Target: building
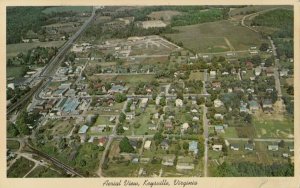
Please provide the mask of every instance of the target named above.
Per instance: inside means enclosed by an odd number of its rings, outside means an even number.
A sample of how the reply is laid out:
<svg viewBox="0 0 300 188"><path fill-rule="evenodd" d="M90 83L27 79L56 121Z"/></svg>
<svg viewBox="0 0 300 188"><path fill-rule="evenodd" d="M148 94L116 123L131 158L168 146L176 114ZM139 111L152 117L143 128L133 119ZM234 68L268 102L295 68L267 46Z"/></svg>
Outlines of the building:
<svg viewBox="0 0 300 188"><path fill-rule="evenodd" d="M169 146L170 144L168 139L164 139L161 143L160 145L163 150L168 150L169 148Z"/></svg>
<svg viewBox="0 0 300 188"><path fill-rule="evenodd" d="M176 99L175 103L176 107L182 107L183 105L183 101L180 99Z"/></svg>
<svg viewBox="0 0 300 188"><path fill-rule="evenodd" d="M221 125L216 125L214 128L217 133L225 133L224 127Z"/></svg>
<svg viewBox="0 0 300 188"><path fill-rule="evenodd" d="M280 72L280 76L283 77L289 76L288 75L289 70L287 69L282 69Z"/></svg>
<svg viewBox="0 0 300 188"><path fill-rule="evenodd" d="M189 144L189 152L192 152L196 155L198 152L198 142L194 141L190 141Z"/></svg>
<svg viewBox="0 0 300 188"><path fill-rule="evenodd" d="M222 151L223 146L219 144L214 144L212 147L213 150L216 151Z"/></svg>
<svg viewBox="0 0 300 188"><path fill-rule="evenodd" d="M259 66L255 68L255 76L259 76L261 74L262 70L263 69Z"/></svg>
<svg viewBox="0 0 300 188"><path fill-rule="evenodd" d="M264 109L269 108L273 108L273 104L271 99L267 99L263 100L263 107Z"/></svg>
<svg viewBox="0 0 300 188"><path fill-rule="evenodd" d="M217 113L217 114L214 115L215 120L216 119L223 120L223 118L224 118L222 114Z"/></svg>
<svg viewBox="0 0 300 188"><path fill-rule="evenodd" d="M274 71L273 67L267 67L266 70L266 75L269 76L273 76L274 75Z"/></svg>
<svg viewBox="0 0 300 188"><path fill-rule="evenodd" d="M99 140L99 146L104 146L107 141L107 138L105 137L101 137Z"/></svg>
<svg viewBox="0 0 300 188"><path fill-rule="evenodd" d="M252 70L254 66L252 62L248 61L246 62L245 63L245 64L248 70Z"/></svg>
<svg viewBox="0 0 300 188"><path fill-rule="evenodd" d="M173 129L173 125L171 120L169 119L168 118L165 122L164 127L167 129Z"/></svg>
<svg viewBox="0 0 300 188"><path fill-rule="evenodd" d="M149 140L147 140L144 145L144 149L149 150L151 146L151 141Z"/></svg>
<svg viewBox="0 0 300 188"><path fill-rule="evenodd" d="M87 125L83 125L79 130L78 133L80 137L81 141L82 144L85 140L86 138L86 133L89 127Z"/></svg>
<svg viewBox="0 0 300 188"><path fill-rule="evenodd" d="M177 170L193 170L194 168L193 159L189 157L178 156L178 159L176 167Z"/></svg>
<svg viewBox="0 0 300 188"><path fill-rule="evenodd" d="M210 77L211 79L215 79L216 77L216 71L210 71Z"/></svg>
<svg viewBox="0 0 300 188"><path fill-rule="evenodd" d="M294 146L288 146L288 148L290 152L294 152Z"/></svg>
<svg viewBox="0 0 300 188"><path fill-rule="evenodd" d="M184 133L186 131L188 131L186 130L190 127L188 123L183 123L181 126L181 133Z"/></svg>
<svg viewBox="0 0 300 188"><path fill-rule="evenodd" d="M219 81L215 81L213 82L212 83L212 87L215 88L221 88L221 82Z"/></svg>
<svg viewBox="0 0 300 188"><path fill-rule="evenodd" d="M253 100L252 100L248 102L250 111L255 111L259 110L259 105L257 101Z"/></svg>
<svg viewBox="0 0 300 188"><path fill-rule="evenodd" d="M147 105L149 99L147 98L142 98L140 103L139 106L141 108L145 109Z"/></svg>
<svg viewBox="0 0 300 188"><path fill-rule="evenodd" d="M239 150L239 145L237 144L231 144L230 147L232 150L237 151Z"/></svg>
<svg viewBox="0 0 300 188"><path fill-rule="evenodd" d="M219 99L215 99L214 102L214 107L218 108L219 107L223 106L225 104Z"/></svg>
<svg viewBox="0 0 300 188"><path fill-rule="evenodd" d="M113 85L109 91L108 92L109 94L120 93L126 93L128 89L128 88L121 85Z"/></svg>
<svg viewBox="0 0 300 188"><path fill-rule="evenodd" d="M126 120L130 120L134 119L135 115L135 112L128 112L124 115L126 115Z"/></svg>
<svg viewBox="0 0 300 188"><path fill-rule="evenodd" d="M278 151L279 147L278 145L268 145L268 150L271 151Z"/></svg>
<svg viewBox="0 0 300 188"><path fill-rule="evenodd" d="M244 147L245 150L253 151L254 149L254 148L253 144L245 144Z"/></svg>
<svg viewBox="0 0 300 188"><path fill-rule="evenodd" d="M167 24L160 20L153 20L149 21L145 21L141 22L141 27L146 28L144 29L153 28L159 28L166 27L167 25Z"/></svg>
<svg viewBox="0 0 300 188"><path fill-rule="evenodd" d="M174 162L176 157L174 154L169 154L171 155L167 155L163 156L162 163L162 165L167 166L174 166Z"/></svg>

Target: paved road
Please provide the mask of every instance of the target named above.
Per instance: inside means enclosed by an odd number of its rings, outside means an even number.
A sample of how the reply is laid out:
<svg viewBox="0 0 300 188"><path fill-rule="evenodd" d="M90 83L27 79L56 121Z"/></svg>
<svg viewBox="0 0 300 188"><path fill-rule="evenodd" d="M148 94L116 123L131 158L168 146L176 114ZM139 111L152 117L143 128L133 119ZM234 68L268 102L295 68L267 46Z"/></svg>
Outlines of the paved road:
<svg viewBox="0 0 300 188"><path fill-rule="evenodd" d="M95 76L123 76L121 75L127 76L142 75L155 75L155 74L154 72L150 72L148 73L102 73L92 74Z"/></svg>
<svg viewBox="0 0 300 188"><path fill-rule="evenodd" d="M253 141L262 142L280 142L282 140L286 142L294 142L294 139L283 139L267 138L254 138ZM250 139L248 138L226 138L227 140L238 141L247 141Z"/></svg>
<svg viewBox="0 0 300 188"><path fill-rule="evenodd" d="M272 41L271 37L268 37L269 40L272 48L273 54L275 58L274 75L275 83L276 91L277 89L278 100L281 100L282 94L280 80L278 69L279 65L279 58L278 60L277 55L276 46L274 44L273 39Z"/></svg>
<svg viewBox="0 0 300 188"><path fill-rule="evenodd" d="M208 135L209 137L208 130L208 121L206 117L207 109L207 108L204 104L203 106L203 126L204 132L203 130L204 142L204 148L205 146L204 155L204 177L207 177L207 171L208 155Z"/></svg>

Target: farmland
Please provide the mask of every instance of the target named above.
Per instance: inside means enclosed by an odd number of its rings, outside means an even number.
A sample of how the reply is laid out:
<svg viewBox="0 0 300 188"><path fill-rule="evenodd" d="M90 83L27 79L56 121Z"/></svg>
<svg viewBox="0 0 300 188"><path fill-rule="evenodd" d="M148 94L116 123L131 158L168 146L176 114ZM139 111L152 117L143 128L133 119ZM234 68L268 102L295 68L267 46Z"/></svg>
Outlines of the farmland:
<svg viewBox="0 0 300 188"><path fill-rule="evenodd" d="M6 47L6 53L8 58L15 56L22 52L23 53L27 53L28 50L38 47L56 47L58 48L63 45L64 41L51 41L49 42L40 42L26 43L8 44Z"/></svg>
<svg viewBox="0 0 300 188"><path fill-rule="evenodd" d="M55 12L67 12L69 11L81 13L87 12L91 12L92 8L91 6L65 6L63 7L51 7L47 8L41 12L44 12L42 13L49 14Z"/></svg>
<svg viewBox="0 0 300 188"><path fill-rule="evenodd" d="M170 34L166 34L166 37L170 37L172 41L178 42L182 42L184 47L199 53L200 52L209 53L230 51L231 45L235 50L239 51L248 50L252 46L259 46L264 40L256 33L248 29L238 25L235 25L229 21L219 21L215 22L199 24L186 26L174 27L179 33ZM198 36L196 37L189 37L191 36ZM225 40L228 39L228 41Z"/></svg>

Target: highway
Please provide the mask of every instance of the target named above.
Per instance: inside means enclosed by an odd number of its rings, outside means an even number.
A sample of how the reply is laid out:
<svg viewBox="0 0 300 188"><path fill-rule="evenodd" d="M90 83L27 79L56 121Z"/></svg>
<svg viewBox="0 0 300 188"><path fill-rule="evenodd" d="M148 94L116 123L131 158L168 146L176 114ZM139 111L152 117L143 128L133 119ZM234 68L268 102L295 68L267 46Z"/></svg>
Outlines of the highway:
<svg viewBox="0 0 300 188"><path fill-rule="evenodd" d="M7 114L9 114L18 108L20 109L22 105L26 104L26 101L30 100L32 96L38 93L42 90L42 88L50 82L50 79L46 79L47 77L51 78L52 75L57 66L63 58L65 54L67 51L86 28L91 22L94 18L96 9L94 8L93 7L92 15L88 18L77 32L71 37L69 39L59 50L57 54L53 57L40 74L39 77L43 77L44 78L37 86L33 88L18 101L12 105L8 107L7 112ZM36 95L36 99L39 99L37 95Z"/></svg>

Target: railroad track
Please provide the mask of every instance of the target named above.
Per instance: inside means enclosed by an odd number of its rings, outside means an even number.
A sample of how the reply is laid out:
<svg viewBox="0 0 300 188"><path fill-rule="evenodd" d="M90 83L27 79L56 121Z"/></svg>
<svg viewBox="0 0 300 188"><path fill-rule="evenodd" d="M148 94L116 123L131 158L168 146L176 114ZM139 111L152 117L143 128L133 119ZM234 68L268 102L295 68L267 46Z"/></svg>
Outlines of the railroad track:
<svg viewBox="0 0 300 188"><path fill-rule="evenodd" d="M32 150L32 153L34 153L46 159L51 161L54 165L70 173L79 177L85 177L74 170L74 169L67 165L61 162L55 158L51 156L50 156L47 154L36 149L27 143L26 142L26 146Z"/></svg>

